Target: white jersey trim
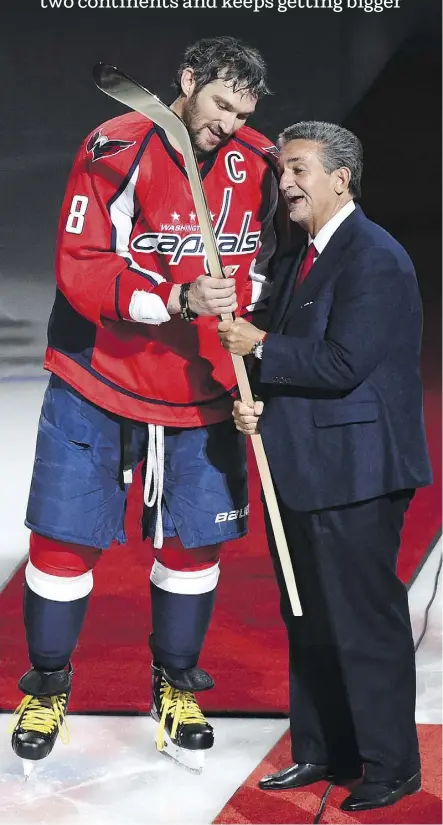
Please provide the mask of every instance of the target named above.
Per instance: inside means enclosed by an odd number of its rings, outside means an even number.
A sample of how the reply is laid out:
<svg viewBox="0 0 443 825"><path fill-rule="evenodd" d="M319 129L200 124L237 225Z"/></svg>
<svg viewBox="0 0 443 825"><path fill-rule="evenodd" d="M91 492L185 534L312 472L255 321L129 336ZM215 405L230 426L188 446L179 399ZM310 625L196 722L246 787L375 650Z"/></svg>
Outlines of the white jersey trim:
<svg viewBox="0 0 443 825"><path fill-rule="evenodd" d="M155 325L159 325L170 320L170 316L164 303L160 296L155 294L149 293L142 290L135 290L132 296L129 307L129 314L132 320L136 322Z"/></svg>
<svg viewBox="0 0 443 825"><path fill-rule="evenodd" d="M161 589L169 592L188 595L196 595L211 592L217 585L220 571L218 563L208 568L192 571L178 571L167 568L155 559L152 569L150 578L152 583Z"/></svg>
<svg viewBox="0 0 443 825"><path fill-rule="evenodd" d="M91 570L79 576L71 577L67 577L53 576L41 571L33 565L29 560L25 570L25 575L26 581L29 587L34 593L43 598L59 602L69 602L83 598L91 592L93 587L93 575Z"/></svg>
<svg viewBox="0 0 443 825"><path fill-rule="evenodd" d="M155 284L159 284L165 281L163 277L157 273L143 268L135 261L129 249L129 243L133 227L133 220L135 212L135 189L139 174L140 167L137 166L127 184L125 188L115 200L110 207L110 219L116 233L116 245L115 252L125 258L125 259L132 269L144 275L148 275L150 280Z"/></svg>

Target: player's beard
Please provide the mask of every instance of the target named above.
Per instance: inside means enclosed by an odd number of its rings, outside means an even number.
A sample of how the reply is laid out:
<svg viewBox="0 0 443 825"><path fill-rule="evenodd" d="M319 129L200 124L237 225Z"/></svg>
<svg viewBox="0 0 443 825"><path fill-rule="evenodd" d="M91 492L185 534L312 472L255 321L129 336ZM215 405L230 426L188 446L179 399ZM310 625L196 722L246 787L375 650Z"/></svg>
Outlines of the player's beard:
<svg viewBox="0 0 443 825"><path fill-rule="evenodd" d="M198 92L192 94L188 99L182 113L182 118L185 123L189 133L194 150L198 160L202 161L214 154L222 146L228 141L230 136L221 137L220 142L213 147L209 148L201 147L201 134L211 123L205 123L201 126L198 108Z"/></svg>

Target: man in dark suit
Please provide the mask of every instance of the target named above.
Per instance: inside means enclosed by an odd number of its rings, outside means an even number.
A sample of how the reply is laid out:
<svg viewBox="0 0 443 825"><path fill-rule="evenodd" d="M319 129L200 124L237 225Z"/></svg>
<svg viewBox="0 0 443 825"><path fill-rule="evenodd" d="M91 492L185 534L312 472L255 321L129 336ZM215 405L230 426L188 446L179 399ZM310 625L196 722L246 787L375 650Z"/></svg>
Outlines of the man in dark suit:
<svg viewBox="0 0 443 825"><path fill-rule="evenodd" d="M297 788L328 777L364 778L342 804L343 810L356 811L389 805L420 788L420 762L415 723L415 661L406 590L395 573L404 515L416 488L432 482L424 431L419 363L422 325L421 301L413 265L404 249L383 229L370 221L355 203L360 194L362 146L351 132L332 124L305 122L287 128L280 138L281 186L292 220L308 232L307 244L283 257L277 269L267 334L241 319L219 323L221 344L236 355L255 354L255 388L261 399L252 407L237 401L233 412L238 429L249 435L260 429L273 476L304 615L292 616L268 519L267 534L281 591L282 613L288 632L290 656L290 712L293 765L261 780L260 787L267 790Z"/></svg>

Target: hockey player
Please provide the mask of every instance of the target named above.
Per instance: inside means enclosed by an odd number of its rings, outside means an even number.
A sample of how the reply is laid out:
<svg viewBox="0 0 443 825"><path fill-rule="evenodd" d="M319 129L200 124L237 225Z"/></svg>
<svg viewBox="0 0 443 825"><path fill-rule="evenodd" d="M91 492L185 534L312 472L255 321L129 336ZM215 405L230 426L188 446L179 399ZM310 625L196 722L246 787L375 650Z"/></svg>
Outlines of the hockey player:
<svg viewBox="0 0 443 825"><path fill-rule="evenodd" d="M18 708L12 742L15 752L25 760L37 761L49 754L64 723L72 681L71 655L76 646L93 584L93 567L112 542L124 543L125 502L132 471L143 460L145 534L151 538L156 552L151 574L152 625L152 713L159 723L157 747L193 768L201 766L203 752L213 745L213 731L201 711L194 693L213 687L212 678L197 665L213 609L222 543L246 534L248 506L244 439L235 428L231 418L235 380L231 358L219 345L217 315L256 310L269 292L267 269L276 244L274 221L279 187L269 141L244 123L266 91L266 66L258 51L230 37L202 40L189 47L177 75L178 96L171 108L186 121L197 156L227 280L218 280L209 276L183 158L162 130L139 114L129 113L104 123L86 138L75 159L60 216L56 257L57 292L49 323L45 368L51 372L40 419L26 522L31 531L24 597L24 619L32 668L18 682L25 697Z"/></svg>

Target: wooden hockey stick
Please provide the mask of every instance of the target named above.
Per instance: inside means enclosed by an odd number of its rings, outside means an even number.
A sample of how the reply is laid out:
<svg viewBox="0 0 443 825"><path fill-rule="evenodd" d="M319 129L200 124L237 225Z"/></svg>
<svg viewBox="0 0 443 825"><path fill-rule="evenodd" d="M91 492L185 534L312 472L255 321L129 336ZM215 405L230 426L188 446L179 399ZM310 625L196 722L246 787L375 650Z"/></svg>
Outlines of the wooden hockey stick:
<svg viewBox="0 0 443 825"><path fill-rule="evenodd" d="M188 131L182 119L154 95L131 78L119 70L107 64L100 63L95 66L93 72L94 80L98 88L112 98L145 116L160 126L178 145L183 156L193 197L210 273L212 277L223 279L224 275L208 207L196 158ZM251 438L264 495L273 531L280 562L293 614L299 616L302 612L291 562L271 475L261 436L255 433ZM232 355L233 364L240 395L243 402L249 405L254 403L244 361L241 356ZM221 318L232 320L232 315L225 316Z"/></svg>

